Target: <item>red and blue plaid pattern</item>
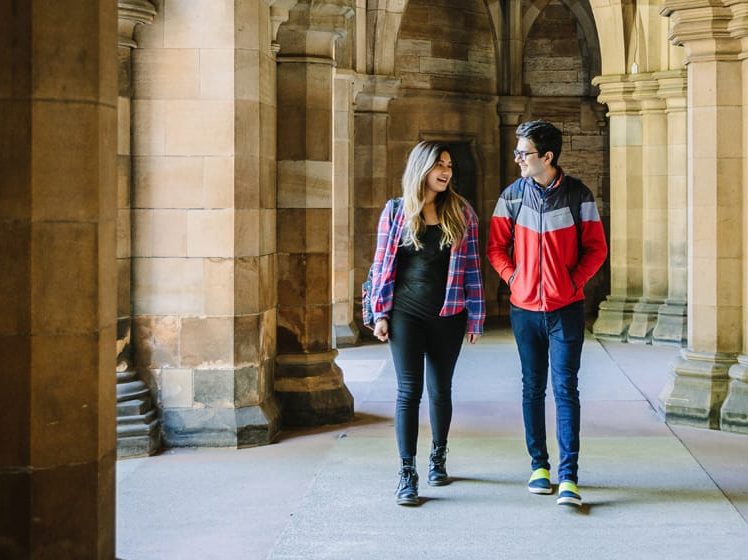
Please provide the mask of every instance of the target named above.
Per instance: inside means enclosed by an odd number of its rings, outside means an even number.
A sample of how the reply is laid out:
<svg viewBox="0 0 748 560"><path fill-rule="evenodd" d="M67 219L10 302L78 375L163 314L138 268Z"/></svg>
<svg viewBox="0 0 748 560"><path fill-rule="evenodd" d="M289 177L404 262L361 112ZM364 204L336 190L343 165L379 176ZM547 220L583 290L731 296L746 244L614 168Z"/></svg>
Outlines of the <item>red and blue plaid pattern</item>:
<svg viewBox="0 0 748 560"><path fill-rule="evenodd" d="M467 334L482 334L485 317L485 306L480 267L478 241L478 218L471 206L466 201L464 209L467 226L465 236L461 243L453 245L451 250L445 300L439 315L444 316L454 315L467 308ZM374 255L371 300L375 320L384 317L388 317L393 304L396 270L396 257L404 226L404 211L402 202L391 220L393 200L389 200L379 219L376 251Z"/></svg>

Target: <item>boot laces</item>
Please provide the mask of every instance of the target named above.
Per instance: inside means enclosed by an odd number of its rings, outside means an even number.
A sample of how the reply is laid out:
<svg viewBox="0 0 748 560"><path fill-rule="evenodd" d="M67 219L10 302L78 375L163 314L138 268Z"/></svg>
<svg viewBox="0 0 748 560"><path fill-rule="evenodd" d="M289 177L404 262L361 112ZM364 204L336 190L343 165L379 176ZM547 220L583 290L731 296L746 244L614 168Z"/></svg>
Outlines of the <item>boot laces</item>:
<svg viewBox="0 0 748 560"><path fill-rule="evenodd" d="M438 447L433 449L430 457L430 461L433 466L439 467L443 467L446 462L446 456L448 452L448 448L446 446L442 447Z"/></svg>

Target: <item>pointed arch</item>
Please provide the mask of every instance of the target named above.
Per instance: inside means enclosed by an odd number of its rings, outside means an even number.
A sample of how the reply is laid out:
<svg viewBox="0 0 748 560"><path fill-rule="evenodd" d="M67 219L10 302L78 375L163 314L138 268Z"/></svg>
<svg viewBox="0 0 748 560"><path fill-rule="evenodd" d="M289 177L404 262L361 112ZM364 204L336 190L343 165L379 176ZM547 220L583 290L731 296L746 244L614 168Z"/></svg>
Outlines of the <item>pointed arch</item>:
<svg viewBox="0 0 748 560"><path fill-rule="evenodd" d="M378 75L393 75L395 64L395 47L399 33L401 21L409 2L408 0L371 0L367 6L367 73Z"/></svg>
<svg viewBox="0 0 748 560"><path fill-rule="evenodd" d="M371 0L367 6L367 73L377 75L392 76L395 72L395 51L403 17L409 5L409 0ZM502 78L502 72L498 61L502 60L501 33L503 26L503 14L500 0L483 0L493 37L494 49L494 56L497 63L497 74L496 79L497 87L501 88Z"/></svg>
<svg viewBox="0 0 748 560"><path fill-rule="evenodd" d="M590 0L590 5L598 33L600 56L600 74L605 75L626 73L628 56L630 31L633 25L633 15L637 4L632 0Z"/></svg>

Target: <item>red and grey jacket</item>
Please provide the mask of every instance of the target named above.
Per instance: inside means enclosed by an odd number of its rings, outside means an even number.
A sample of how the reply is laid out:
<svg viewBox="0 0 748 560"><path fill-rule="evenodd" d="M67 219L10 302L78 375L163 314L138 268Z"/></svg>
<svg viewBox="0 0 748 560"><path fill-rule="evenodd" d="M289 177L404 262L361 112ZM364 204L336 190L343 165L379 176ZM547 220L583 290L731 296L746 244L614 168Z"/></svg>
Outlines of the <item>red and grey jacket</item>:
<svg viewBox="0 0 748 560"><path fill-rule="evenodd" d="M503 191L497 203L490 224L487 257L493 267L510 287L512 304L523 309L537 311L552 311L584 299L583 287L602 265L607 257L607 246L603 228L592 192L578 179L568 176L559 167L559 174L551 186L544 189L528 178L520 178Z"/></svg>

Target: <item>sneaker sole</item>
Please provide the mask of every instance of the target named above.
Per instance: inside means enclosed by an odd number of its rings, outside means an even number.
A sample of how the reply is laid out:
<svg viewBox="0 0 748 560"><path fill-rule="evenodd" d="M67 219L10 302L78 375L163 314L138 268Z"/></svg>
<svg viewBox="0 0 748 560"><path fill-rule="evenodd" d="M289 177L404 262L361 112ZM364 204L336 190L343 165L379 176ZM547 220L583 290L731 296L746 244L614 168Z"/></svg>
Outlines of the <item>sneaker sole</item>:
<svg viewBox="0 0 748 560"><path fill-rule="evenodd" d="M567 497L557 498L557 505L563 505L579 507L582 505L582 500L577 498Z"/></svg>
<svg viewBox="0 0 748 560"><path fill-rule="evenodd" d="M554 493L552 488L547 489L543 488L538 488L528 487L528 491L531 493L536 494L546 495Z"/></svg>
<svg viewBox="0 0 748 560"><path fill-rule="evenodd" d="M401 498L397 500L397 505L406 506L415 506L419 504L418 498Z"/></svg>
<svg viewBox="0 0 748 560"><path fill-rule="evenodd" d="M430 486L444 486L449 484L451 480L447 479L442 479L444 480L436 480L434 481L428 480L427 483Z"/></svg>

